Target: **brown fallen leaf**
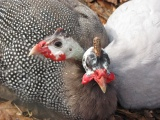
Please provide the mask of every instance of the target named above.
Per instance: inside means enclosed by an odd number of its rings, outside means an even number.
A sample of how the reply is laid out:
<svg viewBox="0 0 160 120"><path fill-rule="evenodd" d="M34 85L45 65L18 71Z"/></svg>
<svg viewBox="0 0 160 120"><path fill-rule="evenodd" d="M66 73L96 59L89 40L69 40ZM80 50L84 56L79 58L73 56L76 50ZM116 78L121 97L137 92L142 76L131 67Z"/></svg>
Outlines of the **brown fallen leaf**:
<svg viewBox="0 0 160 120"><path fill-rule="evenodd" d="M11 101L6 101L8 102L1 102L0 105L0 120L33 120L33 119L28 117L24 117L21 112L21 111L18 110L16 106L15 108L15 106L11 104Z"/></svg>
<svg viewBox="0 0 160 120"><path fill-rule="evenodd" d="M107 2L101 1L93 1L95 2L90 3L92 2L86 2L87 5L96 13L97 13L97 14L99 17L102 23L105 24L107 20L112 13L116 8L114 5Z"/></svg>
<svg viewBox="0 0 160 120"><path fill-rule="evenodd" d="M141 116L140 115L136 113L132 113L128 110L122 109L117 109L117 113L122 114L129 118L135 119L139 119Z"/></svg>
<svg viewBox="0 0 160 120"><path fill-rule="evenodd" d="M105 1L113 4L116 5L116 6L125 2L129 0L96 0L99 1L103 1L104 2Z"/></svg>

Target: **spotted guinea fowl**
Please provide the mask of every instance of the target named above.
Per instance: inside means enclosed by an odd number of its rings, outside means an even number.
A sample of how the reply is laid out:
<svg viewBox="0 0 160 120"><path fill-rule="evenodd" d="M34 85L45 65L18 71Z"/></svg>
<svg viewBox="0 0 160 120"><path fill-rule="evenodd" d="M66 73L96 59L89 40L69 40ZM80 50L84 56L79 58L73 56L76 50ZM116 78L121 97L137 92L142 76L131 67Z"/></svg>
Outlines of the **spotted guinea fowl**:
<svg viewBox="0 0 160 120"><path fill-rule="evenodd" d="M62 71L62 77L64 80L64 84L66 92L67 99L69 106L71 106L72 111L76 111L74 112L80 114L86 119L90 119L101 120L105 119L115 111L117 102L116 104L116 93L114 87L114 83L108 84L109 83L114 80L114 74L106 71L106 69L108 66L109 59L107 54L102 50L102 56L106 56L105 57L95 56L91 56L95 53L94 49L90 49L86 51L92 51L94 53L90 56L88 56L87 52L84 55L84 49L74 40L70 37L66 37L63 29L59 27L52 36L48 36L43 40L37 43L30 51L29 56L34 55L38 55L38 57L42 57L43 56L50 59L54 61L62 61L67 59L66 63L65 61L65 66ZM93 62L89 62L85 64L85 59L90 60L90 59L94 60ZM95 61L99 61L99 60L102 61L102 65L97 63L95 66ZM90 106L89 111L84 110L89 106ZM82 67L82 63L85 70ZM82 56L84 60L82 61ZM81 108L76 108L79 106ZM97 37L94 39L97 40ZM96 47L95 50L97 50ZM107 60L108 62L105 61ZM86 96L91 96L89 97Z"/></svg>
<svg viewBox="0 0 160 120"><path fill-rule="evenodd" d="M160 59L159 61L160 54L159 49L160 51L160 29L159 25L160 17L160 9L159 5L160 1L156 0L134 0L126 3L119 7L111 16L105 26L107 33L109 37L110 43L104 50L108 55L111 61L110 66L105 69L115 73L116 78L115 82L115 86L117 90L119 103L126 108L132 109L136 109L149 108L149 109L160 108L160 86L159 88L160 80L160 76L159 72L160 64ZM85 59L86 62L84 62L87 66L87 63L93 63L96 67L98 63L94 58L92 50L87 50L86 56L93 56L92 59ZM100 60L98 64L103 64ZM106 56L104 54L104 59Z"/></svg>
<svg viewBox="0 0 160 120"><path fill-rule="evenodd" d="M84 87L81 83L81 78L84 73L81 65L79 65L75 59L72 63L68 62L56 62L40 57L28 56L28 53L32 46L48 36L52 36L57 28L63 28L67 36L70 36L80 48L82 54L84 50L91 46L92 46L92 40L95 36L99 36L102 40L103 47L107 45L107 36L104 28L101 24L97 16L87 7L75 0L74 1L70 0L0 0L0 50L1 54L0 63L0 82L1 88L6 87L0 93L1 97L11 99L19 99L24 102L38 104L40 107L42 105L52 110L52 119L64 119L63 117L58 115L61 113L68 118L79 119L104 119L114 112L116 105L116 99L114 89L109 87L107 93L103 94L97 85L93 82ZM56 45L61 46L58 42ZM9 92L6 93L6 88ZM11 92L11 97L8 93Z"/></svg>

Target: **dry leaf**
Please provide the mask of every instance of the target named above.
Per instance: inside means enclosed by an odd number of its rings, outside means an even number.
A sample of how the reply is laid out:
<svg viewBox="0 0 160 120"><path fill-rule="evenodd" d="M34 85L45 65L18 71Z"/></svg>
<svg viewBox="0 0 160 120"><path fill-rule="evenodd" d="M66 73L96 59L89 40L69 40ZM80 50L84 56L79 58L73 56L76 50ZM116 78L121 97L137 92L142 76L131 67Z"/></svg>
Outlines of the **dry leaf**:
<svg viewBox="0 0 160 120"><path fill-rule="evenodd" d="M32 118L24 117L21 115L21 113L15 106L11 104L11 101L7 101L9 102L1 102L0 105L0 120L32 120Z"/></svg>

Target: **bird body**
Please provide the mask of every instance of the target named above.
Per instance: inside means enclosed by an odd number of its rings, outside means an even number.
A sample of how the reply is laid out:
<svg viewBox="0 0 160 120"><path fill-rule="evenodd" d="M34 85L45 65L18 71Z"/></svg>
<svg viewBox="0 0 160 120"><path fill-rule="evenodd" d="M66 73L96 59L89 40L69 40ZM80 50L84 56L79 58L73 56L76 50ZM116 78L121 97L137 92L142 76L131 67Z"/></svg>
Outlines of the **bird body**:
<svg viewBox="0 0 160 120"><path fill-rule="evenodd" d="M75 114L85 119L102 120L107 118L108 117L115 111L117 103L117 99L115 90L114 85L114 83L109 83L114 80L114 74L108 74L106 70L102 68L106 68L108 67L108 63L109 59L107 54L103 51L102 50L102 54L104 55L104 57L99 59L104 63L97 65L99 58L97 58L92 49L86 50L89 52L84 53L83 58L83 59L77 59L77 54L80 58L83 56L79 53L78 49L79 50L83 52L82 47L76 44L78 44L78 43L70 37L66 37L61 28L58 28L53 35L49 37L50 39L47 38L41 41L34 46L31 50L29 54L30 56L33 55L43 56L47 58L49 58L54 61L62 61L66 60L65 62L64 69L63 67L61 73L60 78L64 81L64 85L63 90L65 91L66 103L69 107L70 105L70 110ZM68 51L73 43L76 47L77 46L76 49L72 46L72 51ZM93 61L85 64L85 61L89 59ZM86 53L93 53L92 55L88 57ZM56 60L54 56L59 56L58 60L57 58ZM85 71L92 74L85 74ZM87 111L86 108L90 108ZM58 45L57 47L57 43L58 41ZM83 69L84 66L85 70ZM82 66L83 63L83 67Z"/></svg>
<svg viewBox="0 0 160 120"><path fill-rule="evenodd" d="M159 24L160 18L160 0L147 0L149 1L141 0L134 0L126 3L119 7L111 16L105 26L107 33L109 37L110 43L105 49L106 53L108 53L111 62L109 70L113 71L116 76L115 82L119 101L122 106L126 108L134 109L149 108L151 109L156 108L160 108L160 86L159 88L160 80L160 76L159 72L160 64L160 33L160 28Z"/></svg>
<svg viewBox="0 0 160 120"><path fill-rule="evenodd" d="M152 109L160 107L160 86L159 88L160 80L160 76L159 72L160 64L159 58L160 56L159 49L160 33L159 35L160 29L159 24L160 16L159 0L151 0L147 1L143 0L134 0L126 3L119 7L111 16L105 26L110 42L108 46L104 50L105 56L109 56L111 62L109 66L105 67L102 65L108 65L102 58L94 57L97 55L93 53L93 48L89 48L85 54L84 54L86 59L82 60L86 68L87 67L86 71L86 75L90 75L95 73L94 68L101 67L97 65L101 65L104 70L104 67L107 72L103 71L103 75L99 75L98 79L105 74L107 74L108 70L114 73L116 77L115 82L111 83L111 88L113 87L112 84L114 84L118 94L117 94L119 102L123 107L131 109L140 109L147 108ZM85 76L85 80L87 78L88 82L93 79L89 76ZM101 89L105 92L104 85ZM109 63L108 59L105 60ZM92 70L88 72L87 70ZM87 57L88 54L89 60ZM95 79L93 75L94 81ZM99 74L100 72L96 73Z"/></svg>
<svg viewBox="0 0 160 120"><path fill-rule="evenodd" d="M75 62L55 62L50 60L43 57L35 56L28 56L30 50L35 44L49 36L53 35L57 28L63 28L67 36L71 37L74 40L85 50L92 45L92 40L96 35L102 39L102 47L104 47L108 44L108 40L107 35L103 26L100 22L98 18L89 8L75 0L74 1L70 0L0 0L0 70L0 81L1 85L8 89L21 101L29 103L37 103L44 106L49 109L53 111L52 118L57 120L61 118L54 118L58 115L55 112L63 115L61 119L64 119L64 116L69 119L94 119L92 120L105 119L114 112L116 108L116 96L114 88L110 86L107 93L103 94L97 85L93 82L87 86L81 85L81 79L84 72L81 68L82 65L78 64L74 61ZM3 92L1 97L8 98Z"/></svg>

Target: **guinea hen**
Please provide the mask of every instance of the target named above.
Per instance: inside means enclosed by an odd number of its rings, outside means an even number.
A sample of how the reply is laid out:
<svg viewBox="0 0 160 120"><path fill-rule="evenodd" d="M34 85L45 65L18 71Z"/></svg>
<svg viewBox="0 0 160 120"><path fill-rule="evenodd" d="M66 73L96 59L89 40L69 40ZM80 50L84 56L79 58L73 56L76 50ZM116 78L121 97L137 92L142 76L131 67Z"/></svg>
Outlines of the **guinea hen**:
<svg viewBox="0 0 160 120"><path fill-rule="evenodd" d="M114 74L106 71L109 65L107 61L109 61L108 55L102 50L98 50L101 51L103 57L102 57L94 55L96 53L93 49L93 47L90 48L92 49L87 50L85 54L83 55L84 52L83 48L75 41L70 37L66 37L64 33L63 29L59 28L61 29L57 29L53 35L45 38L45 39L36 44L31 50L29 54L30 55L36 55L40 56L42 55L47 58L49 58L54 61L62 61L68 59L65 63L65 67L63 69L62 73L62 77L64 80L64 84L66 92L67 100L68 105L71 106L71 110L83 117L83 118L88 119L102 120L106 118L114 112L116 108L117 102L116 93L114 87L114 83L107 84L110 82L115 79L114 78ZM88 107L93 110L89 111L83 110ZM87 52L92 52L92 55L88 56ZM86 60L92 60L92 62L85 63ZM84 69L82 68L82 64L86 71L86 75ZM98 46L97 44L95 50L97 50ZM102 63L98 64L100 63L97 61L102 61ZM83 57L83 62L81 61L82 59L82 55ZM93 40L97 40L97 36L96 38ZM59 45L57 47L57 41ZM107 93L106 90L106 86L107 88ZM74 47L70 46L74 45ZM82 85L85 84L84 86Z"/></svg>
<svg viewBox="0 0 160 120"><path fill-rule="evenodd" d="M115 85L118 95L118 99L121 105L126 108L133 109L138 109L147 108L152 109L160 107L160 95L159 97L160 91L160 76L159 72L160 64L160 59L159 61L160 54L159 49L160 51L160 29L159 25L160 17L159 18L160 13L159 0L134 0L126 3L119 7L111 16L108 20L107 24L105 26L109 37L110 43L104 50L109 56L111 62L110 66L105 69L114 72L116 76ZM102 61L95 59L96 54L92 52L92 48L88 48L90 49L86 51L85 56L87 56L91 59L85 59L85 62L82 63L87 65L84 66L90 66L91 63L95 67L100 64L102 65L108 63L102 62L106 57L106 53L101 55ZM93 78L91 74L91 79L88 76L88 80L90 80ZM101 89L105 91L104 86ZM108 58L105 62L109 62ZM54 50L52 53L54 54Z"/></svg>
<svg viewBox="0 0 160 120"><path fill-rule="evenodd" d="M62 28L58 28L53 35L49 36L48 36L43 40L41 41L32 48L29 54L29 56L32 55L41 54L45 57L55 61L62 61L62 60L71 58L77 60L81 60L82 57L84 53L84 49L71 37L67 37L63 29Z"/></svg>
<svg viewBox="0 0 160 120"><path fill-rule="evenodd" d="M80 47L81 53L86 49L92 45L92 39L96 36L101 37L103 47L107 45L107 36L104 28L95 14L89 8L75 0L74 1L70 0L0 0L0 50L1 54L0 63L0 80L1 86L6 87L0 93L1 97L11 99L19 99L24 102L31 103L38 103L54 111L53 112L52 119L65 119L57 114L61 113L69 119L94 119L92 120L105 119L116 110L116 98L114 89L108 86L106 94L102 93L97 84L93 81L86 85L85 86L81 84L81 79L84 73L84 71L81 64L78 64L76 59L72 62L54 62L48 59L42 58L40 57L28 56L28 52L32 46L41 40L53 35L54 31L58 28L63 28L67 36L70 36L76 45ZM10 91L4 95L6 89ZM62 44L56 43L58 47ZM9 96L9 92L14 93ZM60 118L56 118L57 115Z"/></svg>
<svg viewBox="0 0 160 120"><path fill-rule="evenodd" d="M111 58L110 70L116 74L116 82L115 80L118 95L118 99L122 106L126 108L137 109L147 108L151 109L156 108L160 108L160 86L159 88L160 80L160 76L159 72L160 64L160 51L159 53L160 47L160 28L159 24L160 18L160 0L134 0L126 3L119 7L111 16L105 26L107 31L107 33L111 42L104 50L108 53L110 60Z"/></svg>

